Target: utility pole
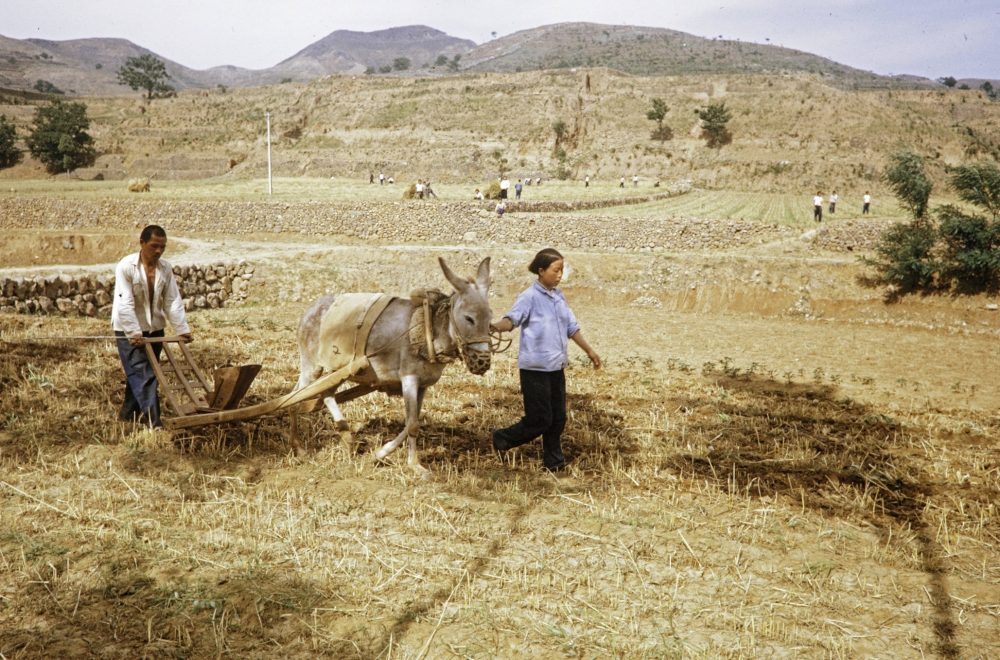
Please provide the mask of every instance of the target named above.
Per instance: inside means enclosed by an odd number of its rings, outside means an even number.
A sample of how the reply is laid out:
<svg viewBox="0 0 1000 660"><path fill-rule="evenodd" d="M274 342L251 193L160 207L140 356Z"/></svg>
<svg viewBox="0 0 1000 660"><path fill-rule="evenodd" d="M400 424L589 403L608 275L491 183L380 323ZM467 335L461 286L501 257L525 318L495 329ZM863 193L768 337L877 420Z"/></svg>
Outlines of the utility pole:
<svg viewBox="0 0 1000 660"><path fill-rule="evenodd" d="M268 195L272 195L272 175L271 152L271 142L270 119L270 113L266 111L267 141L267 163L268 185Z"/></svg>

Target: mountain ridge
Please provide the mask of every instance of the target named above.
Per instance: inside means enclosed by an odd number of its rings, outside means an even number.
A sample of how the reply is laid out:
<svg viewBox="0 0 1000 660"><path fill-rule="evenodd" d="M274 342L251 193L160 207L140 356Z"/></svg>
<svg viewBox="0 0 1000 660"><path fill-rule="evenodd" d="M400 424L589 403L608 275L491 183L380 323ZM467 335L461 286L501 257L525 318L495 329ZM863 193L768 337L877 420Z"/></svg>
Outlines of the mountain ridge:
<svg viewBox="0 0 1000 660"><path fill-rule="evenodd" d="M851 88L937 85L934 81L916 76L885 76L844 65L818 55L774 45L702 37L667 28L575 22L544 25L506 35L479 45L425 25L408 25L367 32L337 29L266 69L251 69L225 64L200 70L187 67L124 38L88 38L59 41L36 38L20 40L0 35L0 87L28 91L45 82L70 95L127 95L134 92L117 82L117 70L130 57L149 54L162 60L176 90L258 86L290 82L306 82L327 75L372 73L414 76L437 76L461 72L512 73L524 71L586 67L614 69L630 75L813 73Z"/></svg>

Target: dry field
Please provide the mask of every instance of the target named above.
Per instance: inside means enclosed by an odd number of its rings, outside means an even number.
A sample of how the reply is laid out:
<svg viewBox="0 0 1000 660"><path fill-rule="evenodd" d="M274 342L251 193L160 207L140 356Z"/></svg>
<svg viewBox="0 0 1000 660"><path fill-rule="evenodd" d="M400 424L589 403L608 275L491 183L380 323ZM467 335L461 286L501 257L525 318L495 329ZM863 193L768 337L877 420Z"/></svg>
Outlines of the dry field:
<svg viewBox="0 0 1000 660"><path fill-rule="evenodd" d="M325 412L301 418L302 454L291 453L286 417L173 433L138 430L115 421L123 385L112 342L51 339L108 334L108 321L0 315L0 657L330 657L343 658L704 657L997 657L1000 653L1000 460L995 439L1000 436L1000 313L986 309L988 299L913 298L886 307L877 291L858 287L856 257L820 252L789 243L740 252L569 254L572 273L563 288L607 369L594 372L574 346L568 377L570 418L563 441L572 469L560 479L540 472L540 445L527 445L502 462L489 450L489 430L513 421L521 411L514 349L499 356L482 379L452 366L426 399L420 455L433 476L423 481L406 469L403 451L378 465L370 452L401 429L400 401L374 394L345 405L355 442L340 440ZM469 272L484 254L474 249L403 245L366 246L296 237L254 237L245 241L172 235L169 255L252 259L259 267L250 304L194 314L195 352L204 366L261 362L265 366L248 397L250 404L286 393L298 377L293 333L300 313L320 291L379 290L402 293L418 285L445 285L434 259L442 254L458 272ZM530 279L524 267L537 245L494 248L494 311L501 314ZM701 193L689 199L728 215L730 206Z"/></svg>

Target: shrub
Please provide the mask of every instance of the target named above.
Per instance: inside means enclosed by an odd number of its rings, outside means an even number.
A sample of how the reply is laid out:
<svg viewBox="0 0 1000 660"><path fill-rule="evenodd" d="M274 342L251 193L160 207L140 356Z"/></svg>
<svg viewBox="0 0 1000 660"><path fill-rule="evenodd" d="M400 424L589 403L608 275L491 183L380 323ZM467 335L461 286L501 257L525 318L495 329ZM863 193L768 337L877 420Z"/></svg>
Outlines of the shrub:
<svg viewBox="0 0 1000 660"><path fill-rule="evenodd" d="M86 131L89 127L89 120L86 115L86 107L83 103L54 101L48 106L36 108L34 123L34 128L27 140L29 151L45 165L48 172L53 173L68 172L83 166L92 165L96 158L96 152L93 146L93 139Z"/></svg>
<svg viewBox="0 0 1000 660"><path fill-rule="evenodd" d="M665 117L669 110L665 102L660 98L653 98L651 102L653 107L646 113L646 118L657 123L656 128L652 130L650 137L655 140L663 142L673 138L673 133L669 126L663 124Z"/></svg>
<svg viewBox="0 0 1000 660"><path fill-rule="evenodd" d="M36 91L47 94L56 94L61 95L65 93L49 81L37 79L33 87Z"/></svg>
<svg viewBox="0 0 1000 660"><path fill-rule="evenodd" d="M933 186L925 171L923 158L908 149L903 149L892 155L890 159L890 164L883 177L901 203L910 210L913 217L920 219L926 216L930 194Z"/></svg>
<svg viewBox="0 0 1000 660"><path fill-rule="evenodd" d="M946 205L937 210L940 221L938 231L943 244L941 275L942 281L959 292L970 293L997 289L1000 278L1000 222L988 220L984 217L966 214L954 206Z"/></svg>
<svg viewBox="0 0 1000 660"><path fill-rule="evenodd" d="M706 145L711 148L721 149L721 147L732 142L732 135L726 126L731 118L731 113L723 103L711 104L704 109L696 111L702 123L702 136L706 141Z"/></svg>
<svg viewBox="0 0 1000 660"><path fill-rule="evenodd" d="M875 268L879 282L893 286L898 293L907 293L932 287L938 267L932 254L937 240L937 232L932 224L922 219L916 219L909 223L892 225L881 237L875 247L876 258L863 260Z"/></svg>
<svg viewBox="0 0 1000 660"><path fill-rule="evenodd" d="M1000 218L1000 169L996 164L986 162L970 165L958 166L952 170L950 182L962 200L971 203L984 209L992 215L993 220Z"/></svg>
<svg viewBox="0 0 1000 660"><path fill-rule="evenodd" d="M893 286L897 294L936 289L958 293L995 292L1000 286L1000 172L995 164L985 163L956 167L952 172L950 183L961 199L992 213L992 219L968 213L952 205L946 205L935 210L939 221L936 226L924 218L930 190L920 159L910 152L901 152L894 157L891 175L899 198L914 211L915 221L905 225L896 225L884 233L875 248L877 258L865 261L876 268L877 280Z"/></svg>
<svg viewBox="0 0 1000 660"><path fill-rule="evenodd" d="M22 151L16 147L17 134L15 125L8 121L5 115L0 115L0 169L11 167L17 164L22 158Z"/></svg>

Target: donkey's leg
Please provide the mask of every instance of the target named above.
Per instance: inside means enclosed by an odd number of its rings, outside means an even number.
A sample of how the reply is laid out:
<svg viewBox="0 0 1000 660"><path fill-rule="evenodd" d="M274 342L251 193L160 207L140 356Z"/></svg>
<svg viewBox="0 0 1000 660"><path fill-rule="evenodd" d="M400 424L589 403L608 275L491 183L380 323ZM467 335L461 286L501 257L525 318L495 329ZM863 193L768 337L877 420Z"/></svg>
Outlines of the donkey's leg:
<svg viewBox="0 0 1000 660"><path fill-rule="evenodd" d="M331 414L335 422L335 425L339 432L349 431L349 426L336 401L334 396L326 396L323 400L327 408Z"/></svg>
<svg viewBox="0 0 1000 660"><path fill-rule="evenodd" d="M428 471L420 464L416 449L416 440L420 430L419 417L424 397L426 391L426 387L419 387L417 393L415 409L413 412L414 425L408 424L408 453L407 462L410 467L420 472L426 473ZM407 420L410 421L410 409L407 405Z"/></svg>
<svg viewBox="0 0 1000 660"><path fill-rule="evenodd" d="M323 398L324 403L331 414L335 422L335 427L338 433L341 444L347 452L351 455L355 454L356 448L354 441L354 437L349 424L346 420L337 403L334 396L328 396Z"/></svg>
<svg viewBox="0 0 1000 660"><path fill-rule="evenodd" d="M406 418L403 430L391 441L387 443L374 454L377 459L382 459L397 448L403 440L409 438L412 458L408 457L408 464L418 472L426 472L416 459L415 448L415 438L419 430L419 407L420 395L419 378L415 375L406 375L401 378L402 393L405 405Z"/></svg>

